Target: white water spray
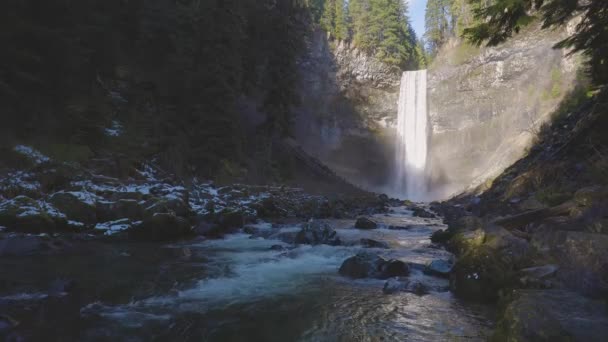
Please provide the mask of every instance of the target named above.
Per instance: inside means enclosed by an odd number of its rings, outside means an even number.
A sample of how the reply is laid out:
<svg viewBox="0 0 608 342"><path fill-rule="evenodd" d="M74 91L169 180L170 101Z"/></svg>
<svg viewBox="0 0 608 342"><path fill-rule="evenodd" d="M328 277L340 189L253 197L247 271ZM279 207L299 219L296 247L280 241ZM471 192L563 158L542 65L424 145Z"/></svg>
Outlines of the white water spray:
<svg viewBox="0 0 608 342"><path fill-rule="evenodd" d="M411 200L424 200L428 192L426 179L427 145L428 138L427 133L427 70L404 72L401 81L398 109L397 134L395 141L396 147L394 192Z"/></svg>

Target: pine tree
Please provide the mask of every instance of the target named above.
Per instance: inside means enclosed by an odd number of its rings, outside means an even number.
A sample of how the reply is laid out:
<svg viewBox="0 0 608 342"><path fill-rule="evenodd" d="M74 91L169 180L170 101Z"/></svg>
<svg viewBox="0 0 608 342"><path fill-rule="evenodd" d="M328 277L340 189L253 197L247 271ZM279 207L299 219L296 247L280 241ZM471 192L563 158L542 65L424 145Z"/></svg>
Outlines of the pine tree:
<svg viewBox="0 0 608 342"><path fill-rule="evenodd" d="M336 19L336 0L325 0L323 11L320 21L321 28L327 32L331 35L333 35L335 31L334 31Z"/></svg>
<svg viewBox="0 0 608 342"><path fill-rule="evenodd" d="M425 36L431 53L435 54L440 47L446 42L451 30L450 21L451 23L450 10L451 0L428 0L426 8L425 19L426 32Z"/></svg>
<svg viewBox="0 0 608 342"><path fill-rule="evenodd" d="M338 40L343 40L347 39L349 34L348 30L347 15L344 0L335 0L335 21L333 30L335 38Z"/></svg>

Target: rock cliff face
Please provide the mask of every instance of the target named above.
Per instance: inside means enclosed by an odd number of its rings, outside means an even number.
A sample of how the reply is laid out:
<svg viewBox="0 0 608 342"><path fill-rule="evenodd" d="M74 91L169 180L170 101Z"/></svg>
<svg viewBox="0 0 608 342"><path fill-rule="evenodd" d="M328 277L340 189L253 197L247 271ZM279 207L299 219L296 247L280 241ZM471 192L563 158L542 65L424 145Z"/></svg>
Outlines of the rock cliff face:
<svg viewBox="0 0 608 342"><path fill-rule="evenodd" d="M441 198L479 184L496 176L508 166L523 156L541 125L572 87L576 78L576 57L566 57L566 51L552 49L553 45L567 35L566 31L546 31L535 25L506 43L494 48L475 48L457 41L450 42L438 55L429 70L428 93L430 128L428 170L432 199ZM342 176L355 183L376 191L389 191L394 152L394 142L398 95L401 70L383 64L345 43L328 43L323 33L319 32L310 39L306 55L300 61L301 78L300 89L301 103L297 111L297 139L308 152L318 157Z"/></svg>
<svg viewBox="0 0 608 342"><path fill-rule="evenodd" d="M301 102L296 111L296 138L307 152L319 158L342 176L357 184L372 188L379 188L389 176L390 164L392 160L392 140L387 129L392 125L396 117L399 85L401 71L378 61L346 43L329 43L323 32L320 31L311 36L306 53L300 61L300 78L299 93Z"/></svg>
<svg viewBox="0 0 608 342"><path fill-rule="evenodd" d="M453 44L444 49L433 64L429 73L429 115L433 126L430 141L429 169L432 186L436 191L435 196L444 196L481 183L496 176L508 166L523 156L543 123L547 120L563 98L573 86L576 76L576 57L566 57L567 52L551 48L554 44L567 36L567 31L546 31L537 26L528 29L499 47L479 49L462 44Z"/></svg>

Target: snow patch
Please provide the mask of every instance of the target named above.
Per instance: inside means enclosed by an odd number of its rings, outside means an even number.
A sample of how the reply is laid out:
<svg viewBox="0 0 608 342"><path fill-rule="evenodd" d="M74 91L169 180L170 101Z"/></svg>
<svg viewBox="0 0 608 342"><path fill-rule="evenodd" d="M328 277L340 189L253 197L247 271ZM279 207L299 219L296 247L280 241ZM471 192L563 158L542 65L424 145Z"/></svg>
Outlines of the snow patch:
<svg viewBox="0 0 608 342"><path fill-rule="evenodd" d="M112 123L111 127L105 129L105 135L111 137L117 137L122 135L124 131L124 129L122 125L118 121L114 120Z"/></svg>
<svg viewBox="0 0 608 342"><path fill-rule="evenodd" d="M38 165L39 164L45 163L50 161L50 158L42 154L42 153L35 149L29 146L23 145L18 145L14 147L14 151L23 155L27 157L33 162Z"/></svg>

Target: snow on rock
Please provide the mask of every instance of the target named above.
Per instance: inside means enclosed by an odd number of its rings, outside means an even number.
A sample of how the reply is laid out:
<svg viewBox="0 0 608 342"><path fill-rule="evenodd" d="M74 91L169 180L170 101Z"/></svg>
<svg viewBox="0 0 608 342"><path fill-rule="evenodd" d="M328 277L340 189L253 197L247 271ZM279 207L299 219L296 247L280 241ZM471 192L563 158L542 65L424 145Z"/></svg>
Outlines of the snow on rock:
<svg viewBox="0 0 608 342"><path fill-rule="evenodd" d="M14 151L23 155L27 157L33 162L38 165L39 164L45 163L50 161L50 158L42 154L42 153L35 149L29 146L23 145L18 145L14 147Z"/></svg>
<svg viewBox="0 0 608 342"><path fill-rule="evenodd" d="M111 127L105 129L104 131L106 136L113 137L117 137L122 135L124 131L124 129L122 125L118 121L114 120L112 123Z"/></svg>
<svg viewBox="0 0 608 342"><path fill-rule="evenodd" d="M141 222L131 222L129 219L125 218L119 220L101 223L98 223L95 227L95 229L104 231L104 235L113 235L131 228L134 226L141 224Z"/></svg>
<svg viewBox="0 0 608 342"><path fill-rule="evenodd" d="M41 183L35 180L35 176L32 172L19 171L15 171L7 174L4 178L0 179L0 193L22 193L24 192L31 193L39 192L41 188Z"/></svg>

